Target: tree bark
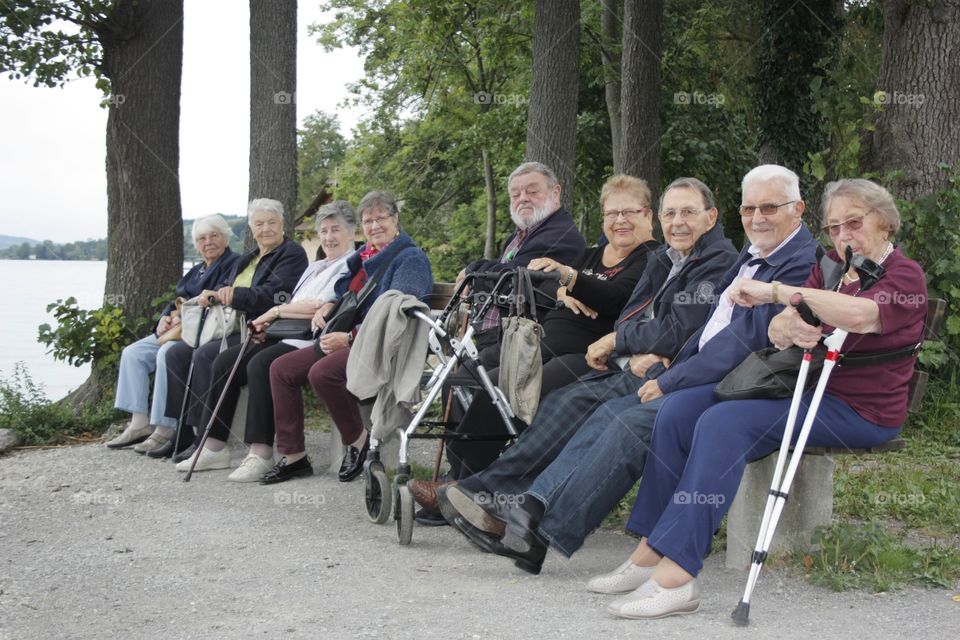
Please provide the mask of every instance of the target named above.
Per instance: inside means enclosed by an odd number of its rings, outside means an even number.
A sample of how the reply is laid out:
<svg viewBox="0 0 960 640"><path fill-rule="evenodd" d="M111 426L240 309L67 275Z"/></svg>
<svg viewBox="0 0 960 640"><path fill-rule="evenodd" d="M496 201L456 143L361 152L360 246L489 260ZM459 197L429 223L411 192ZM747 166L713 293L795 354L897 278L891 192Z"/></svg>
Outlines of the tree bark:
<svg viewBox="0 0 960 640"><path fill-rule="evenodd" d="M601 29L601 53L603 64L605 87L605 98L610 124L614 173L622 173L622 149L621 76L621 0L602 0Z"/></svg>
<svg viewBox="0 0 960 640"><path fill-rule="evenodd" d="M622 67L622 136L625 143L622 147L620 169L624 173L645 179L656 200L660 182L661 97L661 75L662 37L664 14L664 0L626 0L624 12Z"/></svg>
<svg viewBox="0 0 960 640"><path fill-rule="evenodd" d="M489 150L484 146L481 150L483 165L487 206L487 217L484 252L484 258L490 260L496 259L497 255L496 236L496 197L493 170L489 157Z"/></svg>
<svg viewBox="0 0 960 640"><path fill-rule="evenodd" d="M562 186L561 203L566 210L573 213L578 89L580 21L580 0L536 0L532 58L532 70L525 157L527 161L538 161L552 167Z"/></svg>
<svg viewBox="0 0 960 640"><path fill-rule="evenodd" d="M876 121L876 129L868 143L868 167L879 174L901 169L905 175L894 186L897 197L914 200L946 187L949 173L937 170L939 162L954 165L960 160L960 128L956 124L960 119L960 61L957 53L960 49L960 0L934 0L930 3L918 3L905 0L883 2L884 23L883 54L876 88L884 93L885 104Z"/></svg>
<svg viewBox="0 0 960 640"><path fill-rule="evenodd" d="M285 233L292 237L297 201L296 78L297 0L250 0L250 123L249 200L263 197L279 200L285 207ZM252 240L247 230L247 244L252 247Z"/></svg>
<svg viewBox="0 0 960 640"><path fill-rule="evenodd" d="M103 49L103 68L112 85L106 133L106 170L108 205L108 259L104 302L122 306L128 319L153 318L152 300L166 293L182 274L183 252L182 216L179 183L179 126L183 33L183 0L122 0L98 33Z"/></svg>

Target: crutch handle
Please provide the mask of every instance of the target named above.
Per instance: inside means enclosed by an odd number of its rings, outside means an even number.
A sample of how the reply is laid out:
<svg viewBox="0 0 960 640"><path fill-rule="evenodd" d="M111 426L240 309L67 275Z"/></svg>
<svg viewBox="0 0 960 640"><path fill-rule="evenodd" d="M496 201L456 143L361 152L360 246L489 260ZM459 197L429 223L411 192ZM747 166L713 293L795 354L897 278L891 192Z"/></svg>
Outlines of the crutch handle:
<svg viewBox="0 0 960 640"><path fill-rule="evenodd" d="M810 308L804 301L801 293L797 292L790 299L790 304L797 310L804 322L812 326L820 326L821 322L815 315Z"/></svg>

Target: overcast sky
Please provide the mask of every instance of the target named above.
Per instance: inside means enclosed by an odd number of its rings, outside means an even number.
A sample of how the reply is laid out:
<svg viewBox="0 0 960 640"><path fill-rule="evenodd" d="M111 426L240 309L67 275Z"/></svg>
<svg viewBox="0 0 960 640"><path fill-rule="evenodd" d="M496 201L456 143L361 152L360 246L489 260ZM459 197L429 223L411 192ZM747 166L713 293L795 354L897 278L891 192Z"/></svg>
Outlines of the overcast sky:
<svg viewBox="0 0 960 640"><path fill-rule="evenodd" d="M52 240L59 243L106 236L105 127L107 112L99 107L101 96L92 79L76 80L61 89L38 88L0 77L0 103L4 106L0 123L0 182L5 201L0 234ZM185 0L184 45L180 135L180 183L184 218L193 218L218 212L239 215L245 214L248 173L249 89L249 4L243 0ZM327 54L307 34L307 25L323 19L314 2L299 1L297 122L318 109L340 115L341 131L347 138L363 112L337 107L348 94L345 85L363 77L362 60L355 51L342 50Z"/></svg>

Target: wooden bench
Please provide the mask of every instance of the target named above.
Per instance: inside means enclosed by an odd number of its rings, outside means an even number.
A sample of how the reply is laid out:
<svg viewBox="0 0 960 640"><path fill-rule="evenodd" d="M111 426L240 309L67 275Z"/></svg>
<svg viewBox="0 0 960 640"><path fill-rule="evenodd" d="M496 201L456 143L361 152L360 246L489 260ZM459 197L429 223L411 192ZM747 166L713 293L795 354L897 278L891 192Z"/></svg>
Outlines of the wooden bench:
<svg viewBox="0 0 960 640"><path fill-rule="evenodd" d="M826 448L807 447L794 480L772 544L771 553L809 545L816 527L831 523L833 509L833 475L835 464L832 455L894 452L905 449L905 443L899 436L887 443L868 449ZM728 568L743 569L749 567L777 458L777 451L765 458L749 463L727 517L727 543L725 564ZM929 299L925 324L924 340L933 340L937 338L944 319L946 304L943 299ZM908 410L911 414L919 411L929 374L916 368L909 386Z"/></svg>

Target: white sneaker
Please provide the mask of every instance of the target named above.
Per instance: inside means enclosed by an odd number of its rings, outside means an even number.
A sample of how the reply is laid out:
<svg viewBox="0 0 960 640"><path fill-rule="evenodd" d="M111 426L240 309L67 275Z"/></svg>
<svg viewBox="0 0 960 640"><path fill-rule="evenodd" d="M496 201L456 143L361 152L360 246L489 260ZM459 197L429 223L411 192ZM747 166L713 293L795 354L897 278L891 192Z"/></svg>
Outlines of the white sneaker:
<svg viewBox="0 0 960 640"><path fill-rule="evenodd" d="M128 425L121 434L106 443L107 448L121 448L140 443L145 440L152 434L154 427L150 425L146 425L141 427L135 427Z"/></svg>
<svg viewBox="0 0 960 640"><path fill-rule="evenodd" d="M273 467L274 463L272 459L265 459L253 453L249 453L238 468L233 471L228 477L227 480L235 482L259 482L263 475L267 473Z"/></svg>
<svg viewBox="0 0 960 640"><path fill-rule="evenodd" d="M225 447L219 451L214 452L206 448L201 449L198 456L196 452L193 457L189 458L181 462L176 465L176 470L180 472L185 472L189 471L194 456L198 458L194 471L200 471L222 469L226 469L230 467L231 456L229 447Z"/></svg>
<svg viewBox="0 0 960 640"><path fill-rule="evenodd" d="M699 608L700 602L699 587L695 578L683 586L670 589L662 587L651 578L630 594L612 601L607 608L607 612L617 617L634 619L657 618L673 615L693 613Z"/></svg>
<svg viewBox="0 0 960 640"><path fill-rule="evenodd" d="M636 565L629 559L611 572L593 577L588 582L586 586L588 591L605 594L619 594L631 592L639 587L649 580L655 570L655 566L644 567Z"/></svg>

